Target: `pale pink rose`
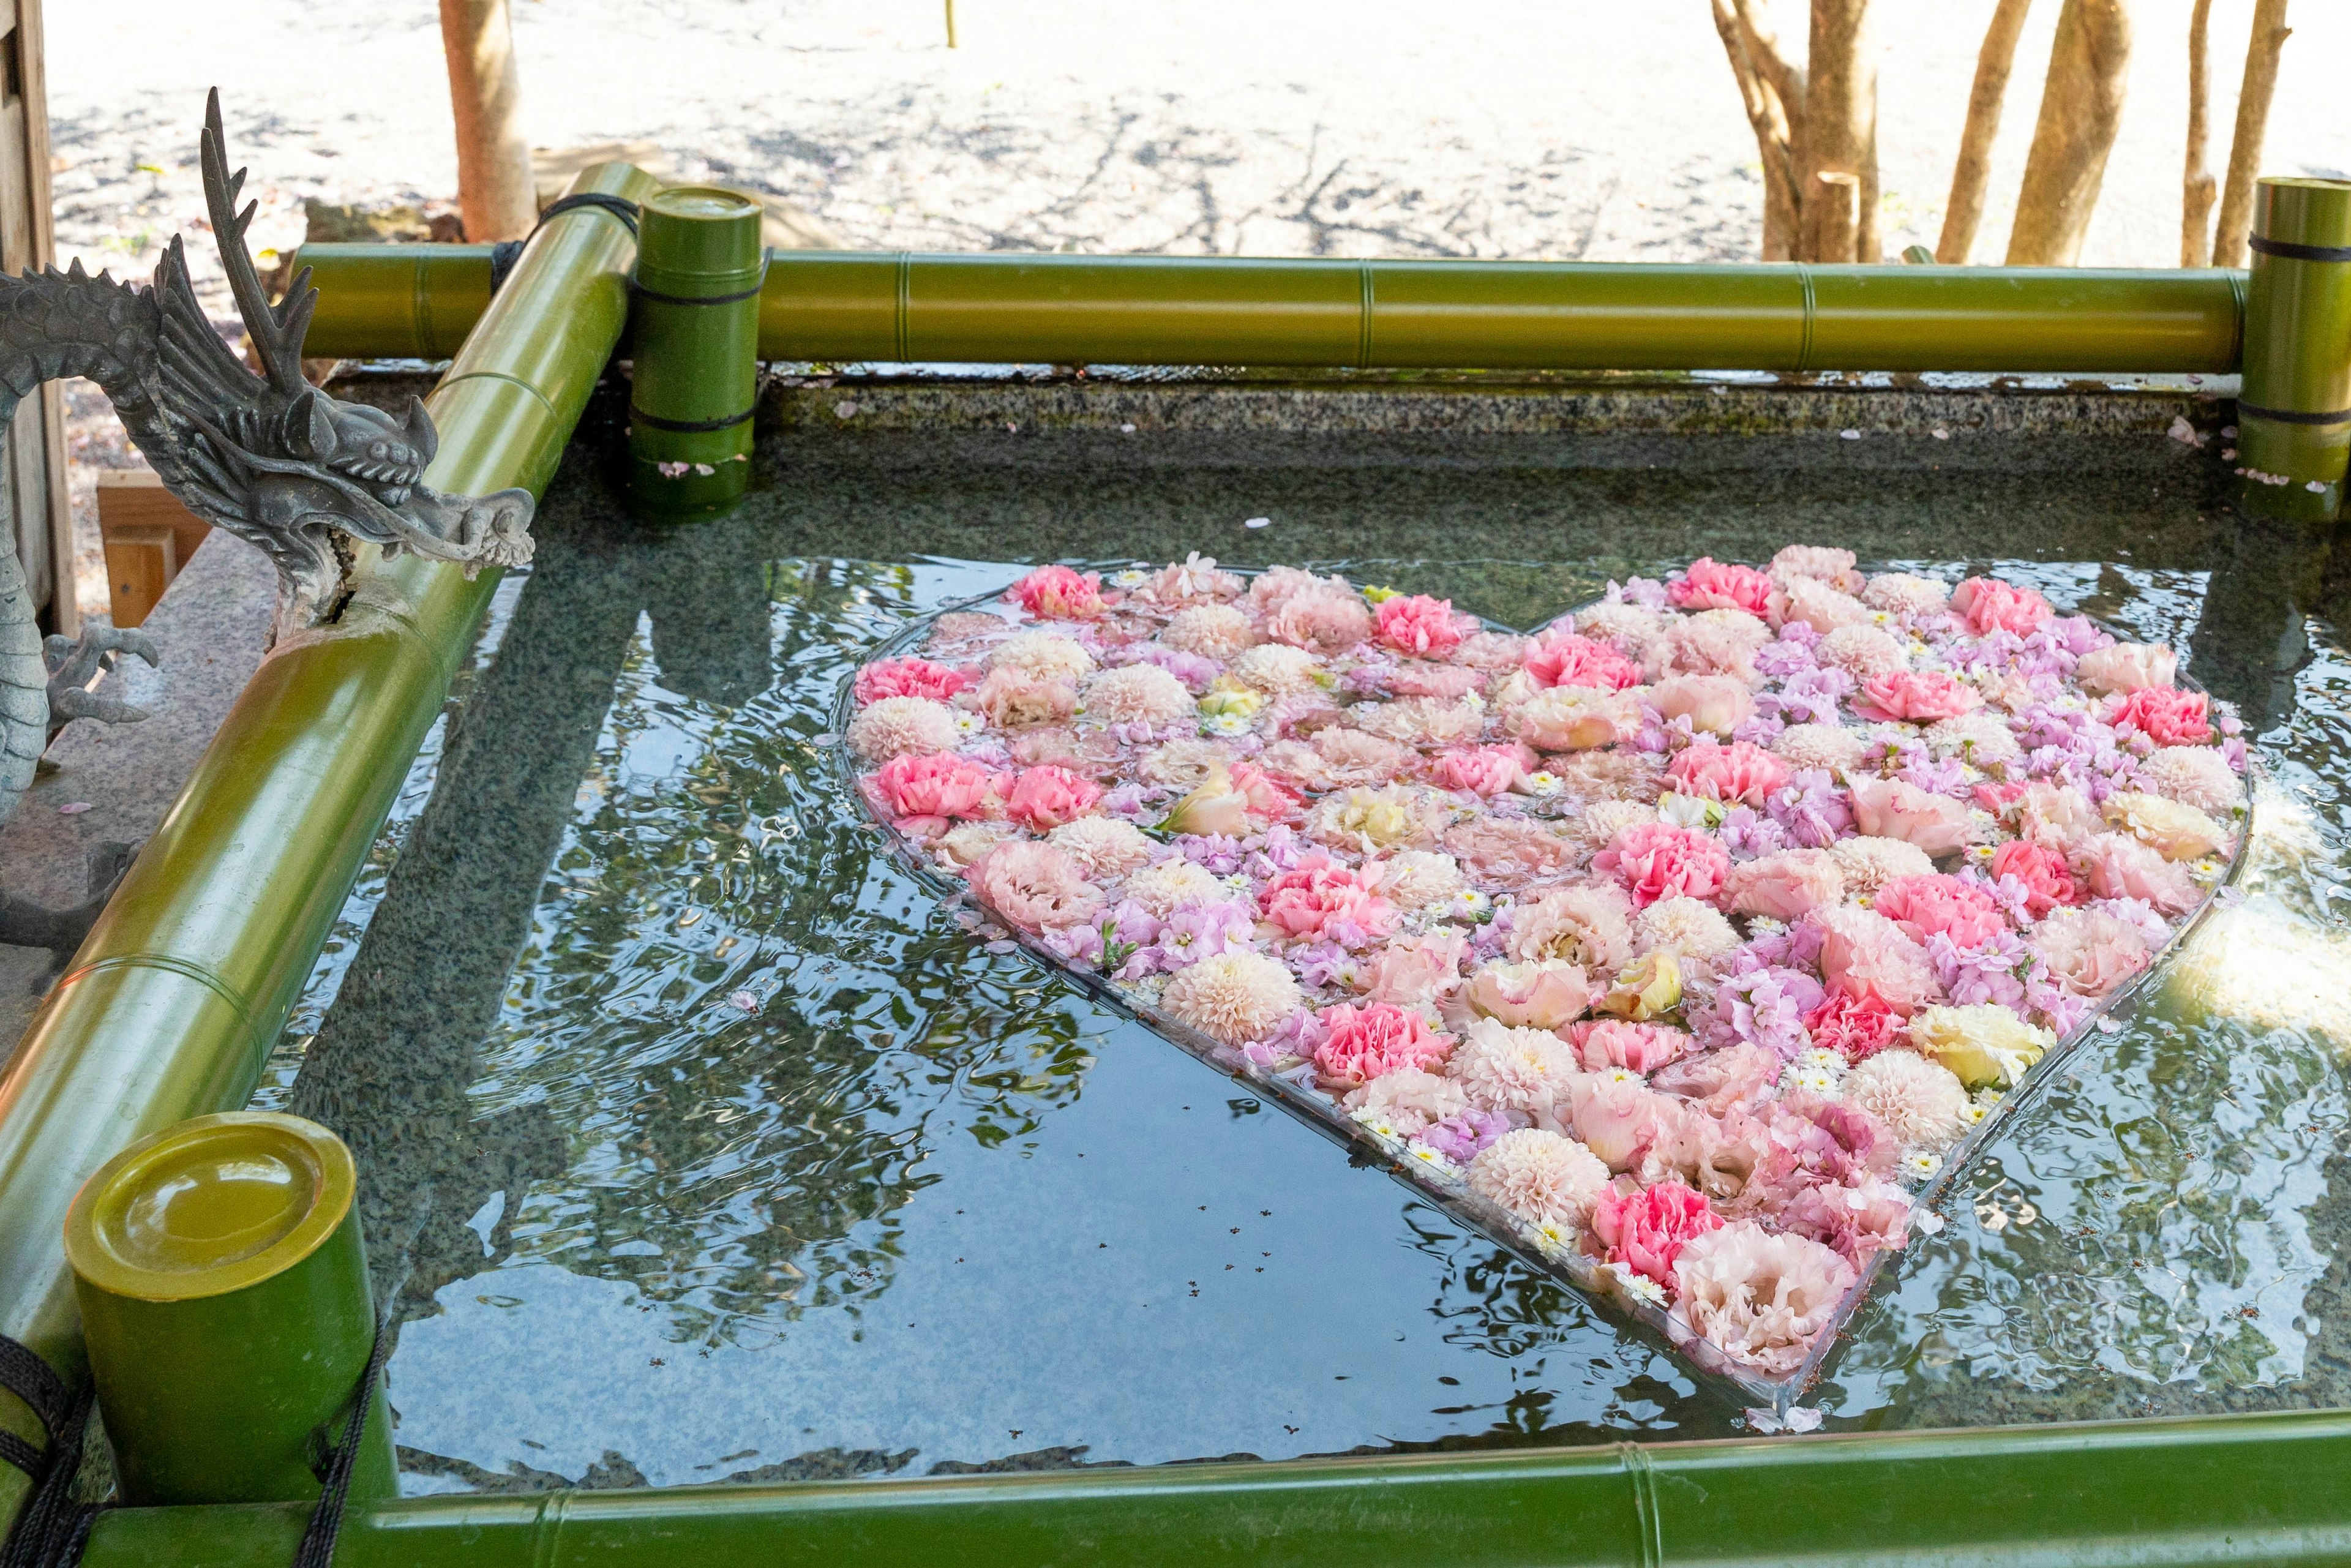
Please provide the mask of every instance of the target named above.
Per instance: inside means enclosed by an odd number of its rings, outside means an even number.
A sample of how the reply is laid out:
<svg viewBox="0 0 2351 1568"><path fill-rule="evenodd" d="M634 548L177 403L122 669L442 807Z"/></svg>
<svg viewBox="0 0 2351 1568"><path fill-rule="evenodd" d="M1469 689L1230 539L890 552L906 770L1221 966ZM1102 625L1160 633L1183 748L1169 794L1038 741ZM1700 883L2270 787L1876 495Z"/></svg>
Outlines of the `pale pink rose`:
<svg viewBox="0 0 2351 1568"><path fill-rule="evenodd" d="M1603 1018L1576 1023L1566 1033L1588 1072L1616 1067L1646 1075L1687 1056L1696 1043L1687 1031L1667 1025Z"/></svg>
<svg viewBox="0 0 2351 1568"><path fill-rule="evenodd" d="M863 781L869 798L903 834L925 840L944 831L951 820L976 820L1001 816L1003 810L1002 793L1011 786L1011 776L952 753L895 757Z"/></svg>
<svg viewBox="0 0 2351 1568"><path fill-rule="evenodd" d="M2209 743L2212 738L2207 694L2164 687L2144 686L2109 701L2103 716L2118 729L2134 728L2162 747Z"/></svg>
<svg viewBox="0 0 2351 1568"><path fill-rule="evenodd" d="M2138 898L2168 915L2184 914L2199 902L2202 894L2185 866L2165 861L2158 852L2122 833L2102 832L2089 835L2074 849L2071 859L2075 871L2095 896L2102 898Z"/></svg>
<svg viewBox="0 0 2351 1568"><path fill-rule="evenodd" d="M1411 1008L1431 1005L1459 984L1459 966L1467 948L1467 938L1458 931L1447 930L1391 940L1362 968L1357 987L1369 1001Z"/></svg>
<svg viewBox="0 0 2351 1568"><path fill-rule="evenodd" d="M1984 699L1973 687L1942 671L1913 671L1905 669L1874 675L1863 683L1859 700L1852 705L1855 714L1865 718L1928 723L1956 717L1981 706Z"/></svg>
<svg viewBox="0 0 2351 1568"><path fill-rule="evenodd" d="M1825 850L1796 849L1768 855L1733 867L1725 881L1724 896L1730 908L1739 913L1794 921L1817 908L1837 905L1844 896L1844 879L1835 856Z"/></svg>
<svg viewBox="0 0 2351 1568"><path fill-rule="evenodd" d="M1786 580L1773 596L1770 619L1774 627L1798 622L1825 634L1842 626L1861 623L1870 619L1870 611L1857 598L1824 581L1799 576Z"/></svg>
<svg viewBox="0 0 2351 1568"><path fill-rule="evenodd" d="M1957 852L1970 841L1974 832L1967 806L1949 797L1930 793L1900 779L1859 779L1850 783L1849 793L1857 828L1863 835L1895 839L1908 842L1933 857Z"/></svg>
<svg viewBox="0 0 2351 1568"><path fill-rule="evenodd" d="M1463 994L1468 1006L1479 1015L1492 1018L1509 1027L1557 1030L1581 1016L1588 1006L1593 990L1583 968L1559 958L1526 962L1486 964L1472 974Z"/></svg>
<svg viewBox="0 0 2351 1568"><path fill-rule="evenodd" d="M1457 616L1450 600L1437 600L1423 594L1384 599L1374 611L1377 637L1384 645L1397 652L1416 657L1442 658L1450 653L1468 632L1479 629L1475 621Z"/></svg>
<svg viewBox="0 0 2351 1568"><path fill-rule="evenodd" d="M1439 753L1428 761L1426 776L1430 783L1440 789L1470 792L1485 799L1510 791L1530 773L1534 759L1531 749L1511 744L1484 747L1456 747Z"/></svg>
<svg viewBox="0 0 2351 1568"><path fill-rule="evenodd" d="M1302 796L1250 762L1231 763L1227 774L1231 790L1241 797L1249 831L1258 831L1273 825L1293 821L1303 813Z"/></svg>
<svg viewBox="0 0 2351 1568"><path fill-rule="evenodd" d="M966 869L965 874L976 896L1000 919L1030 934L1083 924L1100 912L1103 902L1101 891L1088 882L1076 860L1057 847L1038 841L1012 841L996 846Z"/></svg>
<svg viewBox="0 0 2351 1568"><path fill-rule="evenodd" d="M1717 675L1679 675L1662 682L1648 691L1647 701L1668 721L1687 717L1696 730L1725 737L1754 713L1755 703L1747 684L1734 677Z"/></svg>
<svg viewBox="0 0 2351 1568"><path fill-rule="evenodd" d="M1318 852L1305 856L1293 870L1276 875L1259 894L1261 919L1276 927L1285 940L1311 942L1333 939L1357 947L1384 936L1395 927L1396 911L1374 891L1365 875Z"/></svg>
<svg viewBox="0 0 2351 1568"><path fill-rule="evenodd" d="M1712 1116L1722 1116L1763 1103L1773 1093L1785 1065L1775 1051L1765 1046L1743 1043L1689 1056L1659 1070L1653 1084L1660 1091L1683 1097Z"/></svg>
<svg viewBox="0 0 2351 1568"><path fill-rule="evenodd" d="M1726 745L1707 738L1682 749L1668 765L1667 771L1682 794L1717 800L1726 805L1743 804L1760 808L1769 795L1788 784L1792 771L1782 760L1754 744L1737 740Z"/></svg>
<svg viewBox="0 0 2351 1568"><path fill-rule="evenodd" d="M2073 677L2088 691L2097 695L2126 694L2145 687L2170 687L2175 684L2178 662L2176 653L2167 645L2123 643L2083 654L2076 663Z"/></svg>
<svg viewBox="0 0 2351 1568"><path fill-rule="evenodd" d="M1422 662L1400 664L1387 681L1389 689L1397 697L1428 697L1455 702L1484 687L1487 676L1479 670L1457 664L1437 664Z"/></svg>
<svg viewBox="0 0 2351 1568"><path fill-rule="evenodd" d="M1219 758L1209 762L1207 779L1179 800L1159 825L1165 832L1239 838L1254 831L1250 820L1249 796L1235 786L1232 768Z"/></svg>
<svg viewBox="0 0 2351 1568"><path fill-rule="evenodd" d="M1540 692L1519 707L1515 716L1516 738L1522 743L1546 752L1592 749L1629 740L1638 732L1640 718L1637 704L1628 694L1601 692L1586 687L1562 686Z"/></svg>
<svg viewBox="0 0 2351 1568"><path fill-rule="evenodd" d="M2046 600L2036 591L2010 585L1996 579L1972 577L1962 580L1951 593L1950 605L1966 618L1970 628L1980 637L1998 629L2023 635L2053 617L2054 612Z"/></svg>
<svg viewBox="0 0 2351 1568"><path fill-rule="evenodd" d="M1663 1287L1673 1287L1675 1264L1689 1241L1720 1228L1724 1222L1698 1190L1677 1180L1662 1182L1628 1195L1611 1191L1593 1207L1591 1222L1593 1240L1605 1262L1621 1265Z"/></svg>
<svg viewBox="0 0 2351 1568"><path fill-rule="evenodd" d="M1938 874L1896 878L1885 883L1876 894L1872 906L1919 944L1937 934L1948 936L1961 949L1975 949L2007 929L2007 923L1992 895L1980 886Z"/></svg>
<svg viewBox="0 0 2351 1568"><path fill-rule="evenodd" d="M1579 686L1612 691L1638 685L1642 676L1638 667L1605 643L1571 632L1543 635L1528 652L1521 666L1536 687Z"/></svg>
<svg viewBox="0 0 2351 1568"><path fill-rule="evenodd" d="M1703 556L1690 565L1684 578L1668 585L1668 598L1677 607L1689 610L1734 609L1760 617L1769 609L1772 584L1769 576L1750 567L1718 562Z"/></svg>
<svg viewBox="0 0 2351 1568"><path fill-rule="evenodd" d="M2058 987L2069 994L2094 999L2102 998L2150 965L2153 953L2147 936L2138 926L2099 909L2060 909L2032 929L2031 946Z"/></svg>
<svg viewBox="0 0 2351 1568"><path fill-rule="evenodd" d="M1102 792L1093 781L1058 767L1030 767L1017 778L1006 800L1007 814L1014 822L1041 834L1092 812Z"/></svg>
<svg viewBox="0 0 2351 1568"><path fill-rule="evenodd" d="M1854 904L1817 912L1812 918L1823 933L1820 965L1823 977L1832 989L1856 999L1873 991L1896 1013L1906 1018L1942 992L1923 948L1888 917Z"/></svg>
<svg viewBox="0 0 2351 1568"><path fill-rule="evenodd" d="M1628 890L1635 907L1644 908L1664 897L1681 896L1705 901L1711 899L1732 867L1729 853L1718 841L1704 833L1662 822L1635 824L1618 832L1593 862L1594 871L1613 876Z"/></svg>
<svg viewBox="0 0 2351 1568"><path fill-rule="evenodd" d="M997 727L1008 728L1064 723L1077 711L1078 693L1068 681L1034 674L1008 664L990 671L969 702Z"/></svg>
<svg viewBox="0 0 2351 1568"><path fill-rule="evenodd" d="M1311 588L1290 596L1268 618L1267 632L1278 643L1322 653L1336 653L1356 646L1372 634L1373 615L1352 591Z"/></svg>
<svg viewBox="0 0 2351 1568"><path fill-rule="evenodd" d="M1089 620L1102 616L1107 605L1100 591L1100 574L1079 572L1066 566L1048 565L1028 574L1008 590L1006 597L1018 601L1031 616L1048 620Z"/></svg>
<svg viewBox="0 0 2351 1568"><path fill-rule="evenodd" d="M1419 1013L1387 1004L1375 1003L1360 1009L1346 1004L1329 1009L1317 1016L1327 1032L1313 1054L1319 1077L1325 1085L1358 1085L1402 1070L1427 1071L1443 1061L1454 1045L1452 1037L1433 1032Z"/></svg>
<svg viewBox="0 0 2351 1568"><path fill-rule="evenodd" d="M969 682L964 671L915 656L882 660L861 667L853 679L853 697L861 707L890 696L916 696L944 703L956 697Z"/></svg>
<svg viewBox="0 0 2351 1568"><path fill-rule="evenodd" d="M1669 1116L1665 1099L1648 1089L1638 1075L1624 1069L1613 1068L1586 1075L1571 1090L1572 1117L1570 1131L1614 1172L1622 1173L1635 1165Z"/></svg>

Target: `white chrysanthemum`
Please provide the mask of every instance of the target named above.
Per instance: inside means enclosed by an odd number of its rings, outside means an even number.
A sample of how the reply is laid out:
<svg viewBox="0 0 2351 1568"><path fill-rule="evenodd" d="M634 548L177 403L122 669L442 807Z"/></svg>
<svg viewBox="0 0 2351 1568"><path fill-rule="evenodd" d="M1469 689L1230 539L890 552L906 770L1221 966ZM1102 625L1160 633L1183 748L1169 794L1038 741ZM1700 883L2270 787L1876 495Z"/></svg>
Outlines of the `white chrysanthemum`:
<svg viewBox="0 0 2351 1568"><path fill-rule="evenodd" d="M1610 1176L1607 1166L1583 1144L1555 1133L1528 1127L1507 1133L1473 1159L1466 1176L1470 1187L1527 1223L1581 1229L1588 1221L1593 1207L1609 1188Z"/></svg>
<svg viewBox="0 0 2351 1568"><path fill-rule="evenodd" d="M1562 820L1560 825L1567 836L1588 850L1597 852L1627 827L1656 821L1660 818L1656 807L1647 800L1609 800L1593 802L1575 816Z"/></svg>
<svg viewBox="0 0 2351 1568"><path fill-rule="evenodd" d="M1378 892L1399 908L1426 910L1450 904L1457 895L1465 891L1466 883L1458 862L1450 853L1409 850L1392 854L1384 862Z"/></svg>
<svg viewBox="0 0 2351 1568"><path fill-rule="evenodd" d="M2223 818L2243 802L2243 784L2219 748L2207 745L2161 747L2139 763L2137 773L2142 785L2149 792Z"/></svg>
<svg viewBox="0 0 2351 1568"><path fill-rule="evenodd" d="M1303 1005L1303 998L1290 970L1281 962L1259 954L1236 951L1212 956L1179 971L1167 984L1159 1003L1176 1020L1225 1045L1238 1045L1267 1039Z"/></svg>
<svg viewBox="0 0 2351 1568"><path fill-rule="evenodd" d="M1195 700L1181 680L1155 664L1137 664L1102 672L1088 683L1081 693L1085 715L1090 721L1102 724L1143 723L1162 727L1193 725L1198 714Z"/></svg>
<svg viewBox="0 0 2351 1568"><path fill-rule="evenodd" d="M1131 822L1120 818L1098 814L1082 817L1052 829L1047 841L1066 852L1093 877L1111 877L1125 874L1149 862L1154 850L1153 841Z"/></svg>
<svg viewBox="0 0 2351 1568"><path fill-rule="evenodd" d="M987 662L989 669L1010 667L1039 678L1075 681L1092 672L1095 666L1092 655L1076 641L1050 632L1031 631L1014 634L989 653Z"/></svg>
<svg viewBox="0 0 2351 1568"><path fill-rule="evenodd" d="M1213 766L1220 763L1228 765L1238 758L1238 753L1226 742L1206 739L1186 739L1166 743L1143 755L1137 762L1137 774L1145 782L1190 790L1206 782Z"/></svg>
<svg viewBox="0 0 2351 1568"><path fill-rule="evenodd" d="M846 737L852 750L870 762L885 762L903 754L918 756L953 750L963 737L962 724L955 708L928 698L903 695L883 698L860 710L850 723Z"/></svg>
<svg viewBox="0 0 2351 1568"><path fill-rule="evenodd" d="M1447 1071L1477 1104L1487 1110L1533 1113L1563 1102L1582 1069L1575 1052L1552 1032L1528 1028L1510 1028L1492 1019L1481 1018L1470 1026L1449 1058Z"/></svg>
<svg viewBox="0 0 2351 1568"><path fill-rule="evenodd" d="M1635 659L1645 653L1648 644L1663 629L1664 616L1656 611L1628 601L1599 603L1577 613L1573 622L1575 632L1593 639L1612 642L1626 648Z"/></svg>
<svg viewBox="0 0 2351 1568"><path fill-rule="evenodd" d="M1186 899L1214 901L1226 898L1228 890L1213 873L1190 861L1173 859L1138 869L1130 874L1123 889L1123 896L1133 900L1155 917L1164 918Z"/></svg>
<svg viewBox="0 0 2351 1568"><path fill-rule="evenodd" d="M1839 548L1792 544L1779 549L1767 566L1767 574L1782 585L1792 578L1813 579L1842 586L1857 563L1855 552Z"/></svg>
<svg viewBox="0 0 2351 1568"><path fill-rule="evenodd" d="M1645 956L1655 949L1671 950L1686 960L1707 961L1719 957L1741 946L1741 939L1729 921L1712 906L1694 898L1677 896L1658 900L1638 914L1634 924L1634 938L1636 954Z"/></svg>
<svg viewBox="0 0 2351 1568"><path fill-rule="evenodd" d="M1857 764L1867 747L1861 732L1851 727L1830 724L1804 723L1788 727L1770 743L1770 749L1794 768L1841 771Z"/></svg>
<svg viewBox="0 0 2351 1568"><path fill-rule="evenodd" d="M1958 757L1980 768L2013 761L2022 756L2022 748L2006 722L1994 712L1981 709L1931 724L1925 732L1925 738L1932 753L1940 759Z"/></svg>
<svg viewBox="0 0 2351 1568"><path fill-rule="evenodd" d="M1167 648L1223 662L1229 661L1259 640L1247 613L1228 603L1199 604L1176 613L1157 640Z"/></svg>
<svg viewBox="0 0 2351 1568"><path fill-rule="evenodd" d="M1949 588L1938 580L1908 573L1890 572L1870 578L1860 597L1864 603L1874 609L1897 615L1916 615L1938 610L1949 601Z"/></svg>
<svg viewBox="0 0 2351 1568"><path fill-rule="evenodd" d="M1823 638L1815 650L1817 661L1844 669L1858 681L1907 668L1909 656L1901 642L1876 625L1849 625L1837 628Z"/></svg>
<svg viewBox="0 0 2351 1568"><path fill-rule="evenodd" d="M1830 848L1844 878L1847 894L1856 896L1873 894L1886 883L1900 877L1930 875L1934 873L1933 860L1923 851L1905 841L1864 835L1839 841Z"/></svg>
<svg viewBox="0 0 2351 1568"><path fill-rule="evenodd" d="M1876 1116L1887 1126L1905 1147L1939 1153L1957 1142L1968 1128L1969 1095L1956 1073L1913 1051L1888 1049L1874 1054L1846 1073L1840 1086L1843 1097Z"/></svg>
<svg viewBox="0 0 2351 1568"><path fill-rule="evenodd" d="M1252 687L1276 696L1313 689L1322 667L1321 659L1306 650L1280 643L1262 643L1242 651L1230 664L1230 674Z"/></svg>

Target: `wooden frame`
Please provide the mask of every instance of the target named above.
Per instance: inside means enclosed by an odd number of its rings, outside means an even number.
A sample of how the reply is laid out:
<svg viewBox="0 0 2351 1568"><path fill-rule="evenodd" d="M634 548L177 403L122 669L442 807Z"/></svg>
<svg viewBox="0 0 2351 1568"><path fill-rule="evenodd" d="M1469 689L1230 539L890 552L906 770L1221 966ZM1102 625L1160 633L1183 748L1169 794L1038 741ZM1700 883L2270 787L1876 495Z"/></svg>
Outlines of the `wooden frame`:
<svg viewBox="0 0 2351 1568"><path fill-rule="evenodd" d="M52 380L26 402L0 444L0 495L43 630L70 635L78 632L71 517L67 490L63 408L59 386ZM50 148L43 59L41 0L0 0L0 270L13 275L52 263L55 256L50 168Z"/></svg>

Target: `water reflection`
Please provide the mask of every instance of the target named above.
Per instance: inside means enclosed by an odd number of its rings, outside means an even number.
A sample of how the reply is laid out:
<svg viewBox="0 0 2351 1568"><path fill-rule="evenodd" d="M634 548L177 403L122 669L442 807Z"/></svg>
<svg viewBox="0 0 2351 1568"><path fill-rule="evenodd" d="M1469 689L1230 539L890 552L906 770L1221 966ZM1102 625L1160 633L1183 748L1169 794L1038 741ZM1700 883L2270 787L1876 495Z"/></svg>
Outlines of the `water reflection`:
<svg viewBox="0 0 2351 1568"><path fill-rule="evenodd" d="M868 649L931 605L1007 580L1007 538L1050 555L1165 557L1201 544L1244 562L1324 561L1523 624L1691 551L1761 555L1790 538L1848 540L1877 559L1945 570L1990 565L2189 651L2191 670L2255 720L2272 777L2246 901L2206 929L2166 986L2014 1124L1868 1308L1821 1396L1837 1425L1914 1426L2258 1405L2351 1404L2342 1266L2346 951L2340 919L2351 665L2335 630L2351 582L2325 536L2238 524L2172 453L2041 452L2042 469L1871 459L1850 472L1767 469L1743 446L1660 471L1614 447L1582 466L1521 444L1484 464L1393 446L1335 464L1236 446L1142 467L1078 444L1050 454L865 449L712 525L639 534L617 519L580 465L549 499L538 567L366 885L304 1016L340 990L306 1055L298 1028L277 1063L287 1103L343 1130L361 1156L371 1245L403 1324L392 1375L412 1488L632 1484L1540 1443L1731 1431L1737 1421L1661 1354L1314 1135L1013 955L982 951L857 830L822 758L831 693Z"/></svg>

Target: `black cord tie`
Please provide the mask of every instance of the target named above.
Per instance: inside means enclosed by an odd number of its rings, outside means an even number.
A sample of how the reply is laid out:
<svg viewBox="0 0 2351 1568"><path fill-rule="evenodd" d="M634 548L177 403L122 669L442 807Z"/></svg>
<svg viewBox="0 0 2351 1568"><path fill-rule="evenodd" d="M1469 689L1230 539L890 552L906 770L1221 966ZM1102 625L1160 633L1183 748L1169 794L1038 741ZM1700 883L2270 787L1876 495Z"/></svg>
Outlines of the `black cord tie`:
<svg viewBox="0 0 2351 1568"><path fill-rule="evenodd" d="M70 1490L78 1472L93 1395L87 1385L77 1395L37 1354L13 1338L0 1334L0 1387L16 1396L33 1412L47 1440L40 1450L15 1433L0 1432L0 1459L25 1472L36 1484L32 1494L0 1548L0 1568L69 1568L79 1561L100 1505L73 1502Z"/></svg>
<svg viewBox="0 0 2351 1568"><path fill-rule="evenodd" d="M340 1443L331 1449L321 1480L322 1493L293 1561L293 1568L329 1568L342 1520L365 1427L394 1338L384 1322L379 1322L368 1364L357 1385Z"/></svg>
<svg viewBox="0 0 2351 1568"><path fill-rule="evenodd" d="M530 236L521 241L496 242L491 248L491 294L495 296L517 265L528 242L552 219L569 212L590 208L606 211L621 220L633 237L638 232L638 204L616 194L590 192L565 195L550 204L540 214Z"/></svg>

